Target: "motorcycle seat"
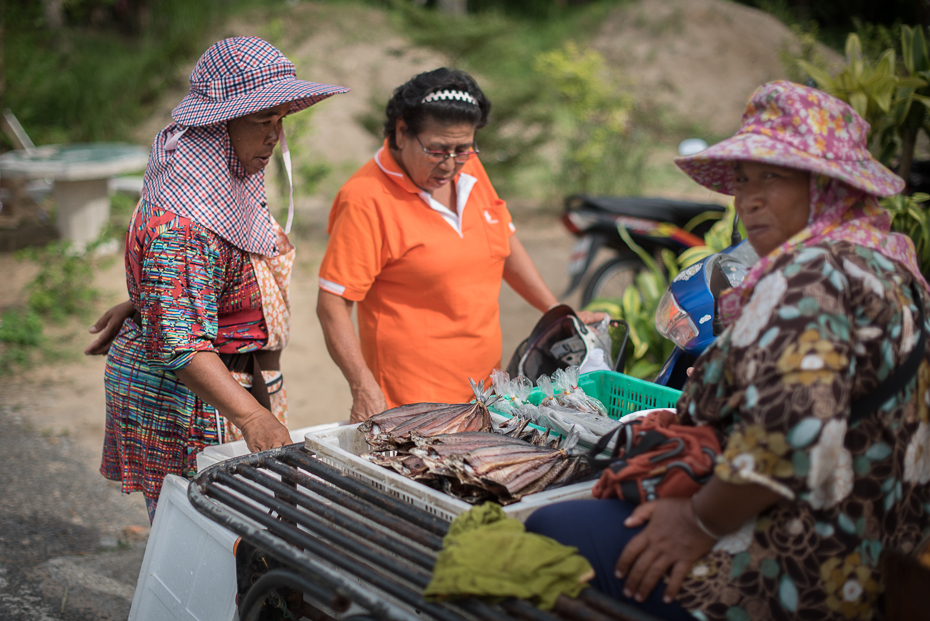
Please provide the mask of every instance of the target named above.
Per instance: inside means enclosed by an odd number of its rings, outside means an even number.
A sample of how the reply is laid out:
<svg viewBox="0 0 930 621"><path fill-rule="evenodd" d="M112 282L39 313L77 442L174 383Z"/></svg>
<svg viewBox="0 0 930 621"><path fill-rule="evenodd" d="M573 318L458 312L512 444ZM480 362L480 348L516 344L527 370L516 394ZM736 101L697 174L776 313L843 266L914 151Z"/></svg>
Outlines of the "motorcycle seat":
<svg viewBox="0 0 930 621"><path fill-rule="evenodd" d="M717 204L709 204L658 198L634 197L596 197L584 195L577 195L566 198L566 210L590 209L617 215L622 215L672 223L678 226L683 226L695 217L709 211L724 213L726 208Z"/></svg>

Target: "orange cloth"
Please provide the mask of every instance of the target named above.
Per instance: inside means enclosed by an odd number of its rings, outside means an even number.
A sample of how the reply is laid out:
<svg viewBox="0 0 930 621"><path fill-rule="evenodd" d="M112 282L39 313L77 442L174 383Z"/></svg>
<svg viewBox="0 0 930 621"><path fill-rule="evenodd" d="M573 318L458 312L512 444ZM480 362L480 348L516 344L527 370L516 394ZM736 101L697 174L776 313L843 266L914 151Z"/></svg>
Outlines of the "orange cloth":
<svg viewBox="0 0 930 621"><path fill-rule="evenodd" d="M330 240L320 268L320 288L358 303L359 334L364 359L382 388L389 408L413 402L463 402L473 398L467 379L485 380L500 363L502 344L498 301L505 260L510 254L509 236L515 231L505 204L497 195L477 157L469 160L455 178L458 215L440 205L403 175L386 145L342 186L332 206L328 228Z"/></svg>

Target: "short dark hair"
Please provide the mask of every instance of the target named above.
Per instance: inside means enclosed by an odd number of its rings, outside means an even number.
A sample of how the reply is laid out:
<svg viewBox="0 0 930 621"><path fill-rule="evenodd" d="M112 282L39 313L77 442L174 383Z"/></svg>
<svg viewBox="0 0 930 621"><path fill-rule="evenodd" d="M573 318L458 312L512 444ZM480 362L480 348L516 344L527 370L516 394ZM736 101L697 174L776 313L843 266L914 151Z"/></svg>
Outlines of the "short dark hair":
<svg viewBox="0 0 930 621"><path fill-rule="evenodd" d="M395 134L397 120L403 119L410 133L418 134L428 122L433 121L444 125L448 124L471 123L477 130L487 125L491 104L473 78L464 71L440 68L419 74L404 84L396 88L386 108L386 118L383 130L391 148L397 149ZM420 103L428 94L444 90L466 91L478 102L477 106L465 101L449 99Z"/></svg>

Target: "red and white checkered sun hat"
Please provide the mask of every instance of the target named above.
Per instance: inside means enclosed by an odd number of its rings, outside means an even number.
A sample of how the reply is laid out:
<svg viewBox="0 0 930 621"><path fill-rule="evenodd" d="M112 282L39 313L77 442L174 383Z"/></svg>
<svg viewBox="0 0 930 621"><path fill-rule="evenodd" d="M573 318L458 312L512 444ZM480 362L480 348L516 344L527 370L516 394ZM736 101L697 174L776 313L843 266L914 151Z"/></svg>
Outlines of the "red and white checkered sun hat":
<svg viewBox="0 0 930 621"><path fill-rule="evenodd" d="M190 92L172 112L172 116L181 126L202 126L214 124L280 105L285 102L292 102L290 113L295 113L335 94L345 93L351 90L344 87L298 80L294 64L272 45L258 37L233 37L215 43L201 56L190 77Z"/></svg>

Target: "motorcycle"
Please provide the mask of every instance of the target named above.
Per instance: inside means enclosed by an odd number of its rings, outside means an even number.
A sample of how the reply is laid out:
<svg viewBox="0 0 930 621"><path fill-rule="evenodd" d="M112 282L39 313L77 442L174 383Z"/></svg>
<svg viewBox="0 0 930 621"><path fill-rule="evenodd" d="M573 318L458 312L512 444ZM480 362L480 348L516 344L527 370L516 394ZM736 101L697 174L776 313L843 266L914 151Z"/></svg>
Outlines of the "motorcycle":
<svg viewBox="0 0 930 621"><path fill-rule="evenodd" d="M637 274L647 268L640 258L624 242L617 227L625 227L633 241L650 254L658 258L662 249L667 248L678 254L692 247L704 245L703 236L716 220L712 214L723 214L726 210L719 205L654 198L632 197L597 197L585 195L573 195L566 198L562 222L569 231L578 238L570 257L568 269L571 281L563 297L570 295L585 281L580 308L599 298L620 298L627 287L633 284ZM592 269L595 257L603 247L612 251L614 255Z"/></svg>
<svg viewBox="0 0 930 621"><path fill-rule="evenodd" d="M660 300L655 317L655 324L659 333L677 345L653 382L677 389L682 388L687 378L687 369L692 366L697 358L723 331L722 321L716 308L716 302L723 291L741 284L752 267L760 259L748 241L741 240L735 219L731 241L731 246L698 262L681 271L672 281Z"/></svg>

